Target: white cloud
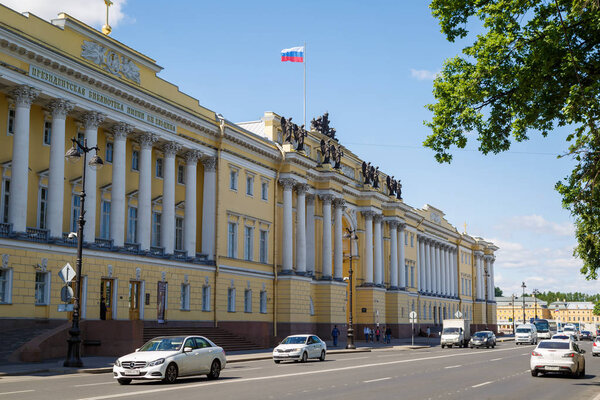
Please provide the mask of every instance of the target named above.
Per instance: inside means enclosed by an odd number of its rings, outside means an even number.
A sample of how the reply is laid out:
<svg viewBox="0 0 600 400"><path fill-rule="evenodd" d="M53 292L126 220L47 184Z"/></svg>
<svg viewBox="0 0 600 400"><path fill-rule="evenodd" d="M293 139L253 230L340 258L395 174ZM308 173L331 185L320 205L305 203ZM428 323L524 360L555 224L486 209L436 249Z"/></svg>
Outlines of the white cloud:
<svg viewBox="0 0 600 400"><path fill-rule="evenodd" d="M527 231L538 234L547 234L560 237L567 236L574 237L574 226L571 222L559 223L546 220L543 216L538 215L515 216L510 218L495 228L506 230L521 231Z"/></svg>
<svg viewBox="0 0 600 400"><path fill-rule="evenodd" d="M415 78L418 80L434 80L437 76L439 72L434 72L427 70L423 70L411 69L411 77Z"/></svg>
<svg viewBox="0 0 600 400"><path fill-rule="evenodd" d="M29 12L41 18L49 21L56 18L60 12L64 12L77 19L91 26L100 26L106 23L106 7L104 2L100 0L91 1L89 0L3 0L2 4L19 12ZM109 13L109 24L114 28L126 17L122 9L127 0L113 0L113 4L110 8Z"/></svg>

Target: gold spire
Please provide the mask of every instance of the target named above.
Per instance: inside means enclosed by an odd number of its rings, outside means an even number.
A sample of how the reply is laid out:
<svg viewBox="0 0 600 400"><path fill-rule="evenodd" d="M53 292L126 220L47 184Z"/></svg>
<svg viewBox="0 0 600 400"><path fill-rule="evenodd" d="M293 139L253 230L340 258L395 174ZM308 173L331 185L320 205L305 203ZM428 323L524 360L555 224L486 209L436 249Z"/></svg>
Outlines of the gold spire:
<svg viewBox="0 0 600 400"><path fill-rule="evenodd" d="M465 220L464 227L464 232L466 235L467 231L467 224Z"/></svg>
<svg viewBox="0 0 600 400"><path fill-rule="evenodd" d="M114 3L110 0L104 0L106 7L106 23L102 28L102 32L106 35L108 36L111 33L112 29L110 25L109 24L109 19L108 21L109 15L109 7Z"/></svg>

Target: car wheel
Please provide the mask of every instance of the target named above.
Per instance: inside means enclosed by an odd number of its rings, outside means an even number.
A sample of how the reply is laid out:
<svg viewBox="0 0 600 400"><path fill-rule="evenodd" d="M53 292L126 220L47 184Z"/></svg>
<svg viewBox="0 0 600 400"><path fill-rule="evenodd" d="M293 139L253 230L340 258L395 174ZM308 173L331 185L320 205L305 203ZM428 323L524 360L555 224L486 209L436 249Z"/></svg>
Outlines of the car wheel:
<svg viewBox="0 0 600 400"><path fill-rule="evenodd" d="M452 348L454 346L452 345L448 345L448 348Z"/></svg>
<svg viewBox="0 0 600 400"><path fill-rule="evenodd" d="M301 361L303 363L307 362L308 358L308 356L306 352L305 352L302 354Z"/></svg>
<svg viewBox="0 0 600 400"><path fill-rule="evenodd" d="M475 346L470 346L470 349L473 349L474 347Z"/></svg>
<svg viewBox="0 0 600 400"><path fill-rule="evenodd" d="M280 360L274 360L275 363L278 364L280 363Z"/></svg>
<svg viewBox="0 0 600 400"><path fill-rule="evenodd" d="M321 355L319 359L321 361L325 361L326 355L326 354L325 350L322 350Z"/></svg>
<svg viewBox="0 0 600 400"><path fill-rule="evenodd" d="M441 347L443 350L445 347L445 345L442 344Z"/></svg>
<svg viewBox="0 0 600 400"><path fill-rule="evenodd" d="M538 375L538 371L536 370L531 370L531 374L533 377L537 377Z"/></svg>
<svg viewBox="0 0 600 400"><path fill-rule="evenodd" d="M207 375L208 379L211 380L215 380L219 378L221 370L221 365L219 361L219 360L214 359L212 363L210 371Z"/></svg>
<svg viewBox="0 0 600 400"><path fill-rule="evenodd" d="M178 374L178 369L176 364L172 363L167 366L165 373L165 377L163 378L163 382L171 384L175 382L177 378Z"/></svg>
<svg viewBox="0 0 600 400"><path fill-rule="evenodd" d="M131 383L132 379L118 379L118 383L121 385L129 385Z"/></svg>

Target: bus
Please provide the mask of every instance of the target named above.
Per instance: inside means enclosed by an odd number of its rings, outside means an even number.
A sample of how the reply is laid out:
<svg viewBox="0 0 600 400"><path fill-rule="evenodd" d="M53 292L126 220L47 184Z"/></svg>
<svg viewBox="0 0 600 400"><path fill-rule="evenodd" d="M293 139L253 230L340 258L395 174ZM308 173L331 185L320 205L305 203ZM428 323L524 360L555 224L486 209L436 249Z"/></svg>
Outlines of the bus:
<svg viewBox="0 0 600 400"><path fill-rule="evenodd" d="M550 325L547 319L537 319L532 322L536 327L537 331L537 335L539 339L551 339L551 338L553 334L550 329Z"/></svg>
<svg viewBox="0 0 600 400"><path fill-rule="evenodd" d="M549 330L552 336L558 332L558 324L556 320L548 320L549 328Z"/></svg>

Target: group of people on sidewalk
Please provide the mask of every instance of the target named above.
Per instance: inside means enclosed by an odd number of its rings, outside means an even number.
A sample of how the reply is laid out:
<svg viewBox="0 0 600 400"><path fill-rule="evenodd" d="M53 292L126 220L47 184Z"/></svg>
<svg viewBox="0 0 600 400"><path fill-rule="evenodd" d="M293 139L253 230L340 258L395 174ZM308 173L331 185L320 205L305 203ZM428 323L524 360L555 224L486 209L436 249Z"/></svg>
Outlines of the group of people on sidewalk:
<svg viewBox="0 0 600 400"><path fill-rule="evenodd" d="M391 344L391 336L392 332L390 327L380 328L378 325L372 328L368 326L364 326L364 336L366 342L380 342L381 337L383 334L383 343Z"/></svg>

